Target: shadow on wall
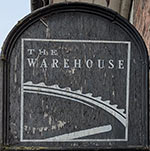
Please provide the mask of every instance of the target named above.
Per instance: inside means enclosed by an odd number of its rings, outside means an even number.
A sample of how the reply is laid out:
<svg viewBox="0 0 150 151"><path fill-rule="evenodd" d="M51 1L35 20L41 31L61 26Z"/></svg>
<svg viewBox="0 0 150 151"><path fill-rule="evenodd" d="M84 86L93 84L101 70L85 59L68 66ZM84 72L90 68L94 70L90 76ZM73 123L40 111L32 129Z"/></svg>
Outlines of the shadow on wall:
<svg viewBox="0 0 150 151"><path fill-rule="evenodd" d="M121 15L127 19L129 19L130 11L132 3L132 0L122 0L124 1L120 0L31 0L31 10L33 11L37 9L45 6L48 5L56 3L67 2L82 2L95 4L103 6L111 9L117 12Z"/></svg>

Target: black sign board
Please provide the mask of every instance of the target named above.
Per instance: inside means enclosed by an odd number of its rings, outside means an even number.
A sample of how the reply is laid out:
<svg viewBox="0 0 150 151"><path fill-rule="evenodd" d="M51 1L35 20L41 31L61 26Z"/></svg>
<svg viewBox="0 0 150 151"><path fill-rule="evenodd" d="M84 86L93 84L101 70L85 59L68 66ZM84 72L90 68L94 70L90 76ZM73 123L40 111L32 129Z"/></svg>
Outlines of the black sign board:
<svg viewBox="0 0 150 151"><path fill-rule="evenodd" d="M12 30L5 43L3 53L6 59L4 63L4 90L3 94L4 104L4 145L6 149L31 149L30 147L37 149L63 149L114 148L118 148L147 147L148 143L148 63L147 51L143 41L135 29L126 21L117 14L107 9L91 5L79 3L73 3L69 4L65 4L50 6L35 12L28 16Z"/></svg>

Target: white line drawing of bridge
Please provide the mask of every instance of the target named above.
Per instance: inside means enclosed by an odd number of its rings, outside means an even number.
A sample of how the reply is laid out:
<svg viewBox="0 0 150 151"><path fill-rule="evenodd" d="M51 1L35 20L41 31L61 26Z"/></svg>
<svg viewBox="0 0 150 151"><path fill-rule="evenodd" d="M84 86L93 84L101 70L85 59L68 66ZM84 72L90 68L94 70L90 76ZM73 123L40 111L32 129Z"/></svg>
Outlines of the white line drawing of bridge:
<svg viewBox="0 0 150 151"><path fill-rule="evenodd" d="M68 100L77 102L85 105L91 108L96 109L96 107L100 108L104 110L110 114L122 123L125 128L126 126L126 115L124 112L126 111L123 109L119 109L118 110L117 105L111 105L109 100L103 102L101 97L94 97L93 98L92 93L83 94L80 90L72 91L71 88L61 88L57 85L47 86L42 82L43 83L34 84L30 81L25 83L24 82L23 88L24 92L29 93L36 94L40 94L44 95L53 96L66 99ZM108 132L112 130L112 126L110 125L104 125L106 126L102 126L84 130L82 130L75 132L68 133L41 140L41 142L50 141L59 141L70 140L88 136L103 133ZM37 142L40 140L32 140L33 142ZM30 142L31 140L26 140L26 142Z"/></svg>
<svg viewBox="0 0 150 151"><path fill-rule="evenodd" d="M36 94L40 94L44 95L53 96L66 99L68 100L77 102L85 105L91 108L96 109L96 107L101 108L110 114L118 120L126 127L126 115L124 112L126 111L123 109L119 109L118 110L117 105L111 105L109 100L103 102L101 97L94 97L93 98L92 93L83 94L80 90L72 91L71 88L61 88L57 85L47 86L42 82L43 83L34 84L30 81L25 83L24 82L23 88L24 92L29 93ZM110 125L104 125L106 126L102 126L84 130L82 130L75 132L68 133L41 140L32 140L34 142L38 142L38 141L42 142L53 141L58 141L71 140L79 138L97 134L108 132L112 130L112 126ZM30 140L24 140L24 141L28 142L32 141Z"/></svg>
<svg viewBox="0 0 150 151"><path fill-rule="evenodd" d="M117 109L118 105L112 105L110 104L110 100L104 101L103 102L101 97L93 97L91 93L83 94L82 93L80 90L74 91L71 90L71 88L63 88L63 89L58 86L59 85L46 86L45 83L34 84L30 81L25 83L24 84L24 92L33 93L41 94L46 95L58 97L68 99L72 101L75 101L83 104L88 106L92 108L99 107L97 108L101 108L110 114L118 120L126 127L126 114L123 112L126 110L122 109Z"/></svg>

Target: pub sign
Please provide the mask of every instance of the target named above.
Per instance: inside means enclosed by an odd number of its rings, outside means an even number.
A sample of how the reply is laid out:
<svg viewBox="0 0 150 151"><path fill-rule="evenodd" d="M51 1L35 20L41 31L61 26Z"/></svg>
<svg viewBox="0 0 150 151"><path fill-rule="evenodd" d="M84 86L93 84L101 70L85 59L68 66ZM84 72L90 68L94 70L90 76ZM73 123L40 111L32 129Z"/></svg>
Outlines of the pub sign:
<svg viewBox="0 0 150 151"><path fill-rule="evenodd" d="M143 41L133 26L117 14L105 8L81 3L70 3L68 4L60 4L44 8L34 12L21 21L12 31L9 35L4 46L3 54L7 60L4 63L4 86L3 99L5 109L4 114L4 125L8 125L4 129L4 145L6 150L11 148L18 149L29 149L32 147L36 149L40 148L50 150L53 148L58 149L87 149L91 148L95 149L102 148L138 148L147 147L148 142L148 70L147 51Z"/></svg>

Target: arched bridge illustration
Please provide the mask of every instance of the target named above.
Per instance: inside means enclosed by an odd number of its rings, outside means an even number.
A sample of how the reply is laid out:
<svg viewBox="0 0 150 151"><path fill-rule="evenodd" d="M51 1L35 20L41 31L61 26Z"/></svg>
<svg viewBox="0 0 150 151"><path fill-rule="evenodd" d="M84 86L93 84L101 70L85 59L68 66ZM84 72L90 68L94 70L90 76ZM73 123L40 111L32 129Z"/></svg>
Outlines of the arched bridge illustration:
<svg viewBox="0 0 150 151"><path fill-rule="evenodd" d="M30 80L29 82L24 83L23 88L24 92L37 94L41 94L45 95L58 97L60 98L69 99L67 100L78 102L90 107L96 109L96 107L100 108L104 110L110 114L118 120L125 126L123 127L127 127L126 113L124 113L125 111L125 109L118 109L118 105L112 105L110 104L110 100L103 101L102 98L103 97L94 97L93 98L92 93L83 94L80 90L74 91L71 90L71 88L61 88L57 85L48 86L44 83L42 82L37 84L33 84Z"/></svg>

